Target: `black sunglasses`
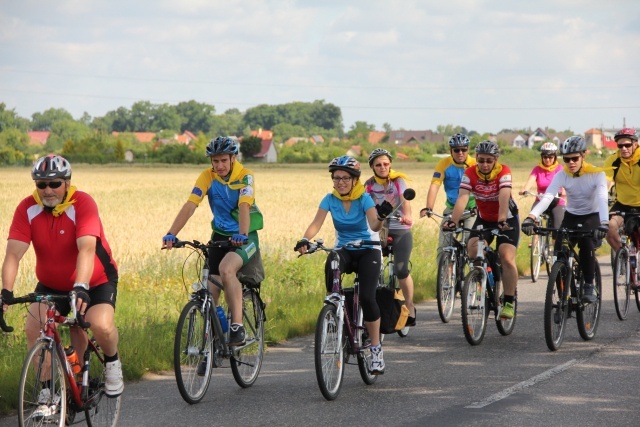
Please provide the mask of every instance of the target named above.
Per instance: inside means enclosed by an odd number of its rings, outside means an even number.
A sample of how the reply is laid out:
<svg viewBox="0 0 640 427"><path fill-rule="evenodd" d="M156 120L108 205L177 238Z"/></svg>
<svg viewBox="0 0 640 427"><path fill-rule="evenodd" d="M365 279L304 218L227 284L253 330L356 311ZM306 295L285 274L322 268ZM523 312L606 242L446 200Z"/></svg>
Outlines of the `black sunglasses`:
<svg viewBox="0 0 640 427"><path fill-rule="evenodd" d="M622 148L628 149L632 147L633 146L632 142L631 144L619 144L616 146L620 149L624 149Z"/></svg>
<svg viewBox="0 0 640 427"><path fill-rule="evenodd" d="M581 157L582 156L576 156L574 157L563 157L563 161L566 163L577 163Z"/></svg>
<svg viewBox="0 0 640 427"><path fill-rule="evenodd" d="M65 181L39 181L41 182L36 182L36 187L39 189L45 189L48 187L55 189L61 187L64 182Z"/></svg>
<svg viewBox="0 0 640 427"><path fill-rule="evenodd" d="M452 150L454 153L467 152L468 150L468 148L453 148Z"/></svg>
<svg viewBox="0 0 640 427"><path fill-rule="evenodd" d="M541 157L545 159L551 159L555 158L555 155L542 155Z"/></svg>

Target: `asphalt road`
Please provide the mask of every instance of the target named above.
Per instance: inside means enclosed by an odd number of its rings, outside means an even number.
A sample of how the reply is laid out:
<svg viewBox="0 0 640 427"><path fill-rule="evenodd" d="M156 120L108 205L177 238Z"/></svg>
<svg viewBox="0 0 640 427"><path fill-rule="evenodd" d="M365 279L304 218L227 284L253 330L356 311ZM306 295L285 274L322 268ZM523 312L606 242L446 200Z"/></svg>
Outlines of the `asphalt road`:
<svg viewBox="0 0 640 427"><path fill-rule="evenodd" d="M367 386L362 382L356 365L347 365L341 394L336 401L328 402L322 397L316 382L313 358L313 337L307 336L270 347L265 356L259 379L252 388L242 389L234 382L228 363L216 370L207 394L201 403L190 406L181 399L172 373L147 376L144 380L126 385L119 426L166 426L189 425L244 426L291 426L324 425L337 422L360 425L411 426L529 426L552 425L573 426L636 426L640 423L637 411L640 377L640 315L633 300L628 319L622 322L617 319L612 298L611 277L607 257L601 257L604 291L603 312L595 339L587 342L579 338L575 318L569 319L565 340L559 351L551 352L546 348L543 329L543 304L546 276L542 276L537 284L523 277L518 284L519 300L517 323L513 335L504 337L499 334L491 317L483 343L472 348L464 339L458 307L450 324L441 324L434 301L418 304L418 324L406 338L387 334L384 343L386 371L373 386ZM0 425L15 425L15 418L0 419Z"/></svg>

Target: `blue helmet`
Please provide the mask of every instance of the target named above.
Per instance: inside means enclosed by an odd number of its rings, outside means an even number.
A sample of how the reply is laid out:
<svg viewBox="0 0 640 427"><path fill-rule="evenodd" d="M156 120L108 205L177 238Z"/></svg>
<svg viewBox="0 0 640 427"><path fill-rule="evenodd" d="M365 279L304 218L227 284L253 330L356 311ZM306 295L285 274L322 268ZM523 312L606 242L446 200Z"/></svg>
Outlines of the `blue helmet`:
<svg viewBox="0 0 640 427"><path fill-rule="evenodd" d="M229 137L219 136L218 138L212 139L206 147L206 156L210 157L213 156L223 154L236 155L239 151L239 145L233 138Z"/></svg>
<svg viewBox="0 0 640 427"><path fill-rule="evenodd" d="M329 172L333 172L336 170L342 170L347 172L353 176L359 178L361 174L360 163L354 158L350 156L345 155L340 157L335 158L330 162L329 167Z"/></svg>

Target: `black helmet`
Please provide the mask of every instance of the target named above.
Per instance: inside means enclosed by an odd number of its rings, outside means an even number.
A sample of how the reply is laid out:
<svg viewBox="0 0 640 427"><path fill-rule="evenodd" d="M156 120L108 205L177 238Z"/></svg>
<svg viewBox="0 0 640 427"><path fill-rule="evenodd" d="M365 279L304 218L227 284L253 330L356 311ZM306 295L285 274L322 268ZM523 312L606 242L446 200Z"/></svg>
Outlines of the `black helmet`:
<svg viewBox="0 0 640 427"><path fill-rule="evenodd" d="M371 166L374 160L378 157L383 156L383 155L388 157L391 162L392 160L392 156L390 152L382 148L375 148L371 153L368 158L369 166Z"/></svg>
<svg viewBox="0 0 640 427"><path fill-rule="evenodd" d="M467 135L460 133L458 133L454 135L449 139L449 144L450 148L463 147L468 147L470 143L470 141Z"/></svg>
<svg viewBox="0 0 640 427"><path fill-rule="evenodd" d="M586 151L586 141L582 137L578 136L573 136L568 138L561 144L560 148L560 152L562 155L576 153L582 153Z"/></svg>
<svg viewBox="0 0 640 427"><path fill-rule="evenodd" d="M233 155L238 154L239 150L239 145L233 138L229 137L219 136L218 138L212 139L206 147L206 156L210 157L213 156L223 154L228 154Z"/></svg>
<svg viewBox="0 0 640 427"><path fill-rule="evenodd" d="M72 171L70 163L63 157L56 155L49 155L40 158L36 161L32 169L31 175L33 180L44 179L52 179L59 178L70 179Z"/></svg>
<svg viewBox="0 0 640 427"><path fill-rule="evenodd" d="M496 143L486 140L481 142L475 147L475 151L476 155L479 154L487 154L495 157L495 158L499 157L500 153L499 147Z"/></svg>

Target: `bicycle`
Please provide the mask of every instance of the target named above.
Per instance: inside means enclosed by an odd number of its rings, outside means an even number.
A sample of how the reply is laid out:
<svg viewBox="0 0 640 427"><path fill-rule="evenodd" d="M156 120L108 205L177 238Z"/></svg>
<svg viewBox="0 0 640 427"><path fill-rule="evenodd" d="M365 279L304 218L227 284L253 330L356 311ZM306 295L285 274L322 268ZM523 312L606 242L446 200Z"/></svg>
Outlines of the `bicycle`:
<svg viewBox="0 0 640 427"><path fill-rule="evenodd" d="M514 311L514 317L509 319L500 318L504 297L501 288L501 263L498 255L489 245L485 245L485 235L490 234L501 236L499 228L490 228L484 229L480 226L476 229L460 227L455 232L466 231L478 235L477 257L469 260L469 271L464 280L461 295L461 312L464 335L470 345L479 345L482 341L486 331L487 321L490 311L494 311L497 330L504 336L511 334L515 326L517 313L517 291L514 297L513 307Z"/></svg>
<svg viewBox="0 0 640 427"><path fill-rule="evenodd" d="M466 275L468 259L467 249L468 233L459 233L444 231L443 232L449 234L448 240L451 244L442 248L442 254L438 261L437 280L437 302L439 315L443 323L448 323L452 316L455 304L456 294L461 292L463 282ZM476 215L475 209L468 211L464 211L458 225L462 227L466 219ZM442 215L432 212L432 216L438 217L442 219L449 219L451 215Z"/></svg>
<svg viewBox="0 0 640 427"><path fill-rule="evenodd" d="M640 218L640 214L615 211L617 212L610 212L610 216L623 216L625 225L626 226L620 227L619 232L622 245L616 252L612 266L613 280L614 302L617 316L621 320L625 320L628 314L630 298L631 293L634 293L637 307L640 311L640 290L638 289L637 254L637 250L640 237L637 227L633 227L634 231L627 235L626 224L633 219Z"/></svg>
<svg viewBox="0 0 640 427"><path fill-rule="evenodd" d="M341 390L345 364L349 364L350 357L355 355L360 374L365 384L370 385L374 384L378 377L369 370L369 361L371 356L367 333L364 324L362 310L359 303L359 284L357 272L354 281L353 288L342 289L342 273L339 269L339 255L336 249L325 247L322 238L310 243L305 255L311 254L321 250L327 252L331 258L332 276L332 293L326 296L316 324L314 354L314 358L317 381L322 395L328 400L336 400ZM379 245L380 241L356 241L347 243L343 247L360 248L371 245ZM351 304L347 303L347 297L352 300Z"/></svg>
<svg viewBox="0 0 640 427"><path fill-rule="evenodd" d="M534 284L538 280L542 263L544 262L547 275L550 275L550 269L553 253L553 246L550 235L540 236L535 234L531 237L530 256L531 279ZM545 228L549 228L549 222L550 216L548 212L543 212L536 221L537 225ZM526 190L523 194L524 197L531 196L541 198L545 194L537 194ZM559 198L557 195L555 198Z"/></svg>
<svg viewBox="0 0 640 427"><path fill-rule="evenodd" d="M191 297L182 310L177 323L174 347L174 368L178 389L183 399L191 405L201 401L208 389L213 369L221 366L224 359L229 359L233 376L238 385L243 388L251 387L257 379L262 364L264 349L264 323L266 319L264 312L265 306L260 296L259 285L255 286L242 281L243 309L242 317L246 335L246 341L244 345L232 347L228 345L228 329L224 328L214 303L213 296L208 287L209 282L222 290L224 286L209 275L208 252L211 248L224 247L231 247L230 241L204 243L197 241L178 241L173 244L174 248L191 247L198 256L197 266L200 271L200 280L193 283ZM230 312L225 318L230 319Z"/></svg>
<svg viewBox="0 0 640 427"><path fill-rule="evenodd" d="M93 337L88 340L88 345L81 359L82 366L76 366L77 374L66 356L58 326L79 327L86 331L90 326L76 311L76 295L74 291L69 295L53 295L34 293L2 302L8 305L28 303L39 303L47 305L46 316L40 334L35 344L29 351L24 362L20 378L18 404L18 419L20 427L47 424L57 425L61 427L72 424L78 412L84 412L86 421L89 426L116 426L119 418L121 405L121 396L110 397L105 394L104 355ZM71 316L62 316L56 313L56 302L69 301L71 308ZM0 307L0 328L5 332L12 332L13 328L6 324ZM45 405L51 413L43 414L37 410L41 405Z"/></svg>
<svg viewBox="0 0 640 427"><path fill-rule="evenodd" d="M561 247L554 255L554 261L549 278L545 295L544 322L545 340L548 347L551 351L557 351L564 339L566 320L571 317L572 311L576 313L577 326L581 337L585 340L592 340L595 336L599 322L602 293L602 282L600 268L597 260L594 256L595 270L595 287L597 298L595 303L581 303L584 287L584 279L575 247L577 243L577 239L583 237L592 237L594 233L590 230L568 229L563 227L559 229L534 227L534 234L545 234L556 233L556 239L561 240Z"/></svg>

